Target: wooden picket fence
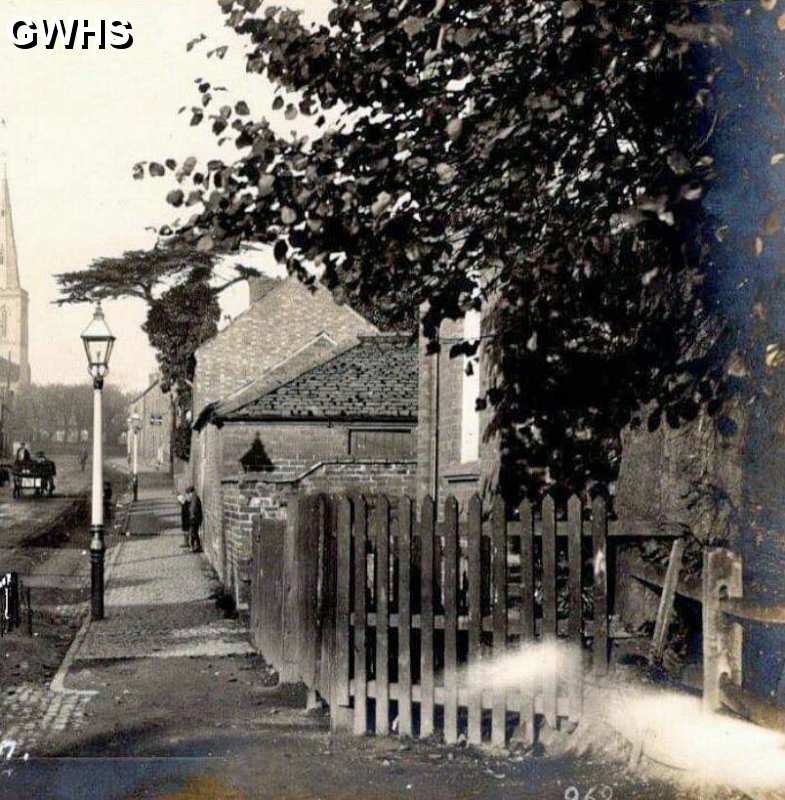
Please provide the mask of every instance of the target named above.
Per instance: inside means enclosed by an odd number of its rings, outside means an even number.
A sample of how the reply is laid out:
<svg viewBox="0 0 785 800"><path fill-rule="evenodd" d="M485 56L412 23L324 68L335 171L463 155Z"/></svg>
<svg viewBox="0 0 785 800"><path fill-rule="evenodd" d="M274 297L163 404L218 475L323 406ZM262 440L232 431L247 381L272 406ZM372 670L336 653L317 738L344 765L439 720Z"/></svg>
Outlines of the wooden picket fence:
<svg viewBox="0 0 785 800"><path fill-rule="evenodd" d="M302 681L329 704L334 729L427 737L440 730L447 741L502 744L513 734L533 741L537 716L551 726L580 720L583 676L590 654L582 645L590 638L592 669L602 674L608 665L607 517L605 501L598 496L589 510L574 496L562 515L548 496L539 512L528 501L521 504L515 519L509 520L500 501L487 511L475 496L460 519L455 498L446 499L441 517L430 498L423 502L418 516L411 498L302 496L289 511L287 522L257 520L253 540L251 627L255 643L284 680ZM570 656L535 687L528 683L495 691L467 682L467 674L490 659L520 651L538 660L537 644L558 640L571 644Z"/></svg>
<svg viewBox="0 0 785 800"><path fill-rule="evenodd" d="M472 497L465 520L459 518L457 501L448 497L440 522L433 502L427 497L416 519L412 500L403 497L394 504L385 498L356 496L337 499L335 546L337 567L335 581L334 665L329 698L335 727L351 727L358 736L371 730L382 736L394 729L401 735L431 736L439 728L448 744L464 735L469 743L478 744L489 738L494 745L503 745L514 728L528 741L534 740L536 714L554 728L562 720L577 723L581 716L584 632L583 589L584 563L593 563L593 668L602 673L607 667L608 629L607 598L607 517L604 499L595 499L589 520L578 497L570 499L566 519L559 519L552 497L544 501L540 518L528 502L521 503L518 520L509 523L501 500L485 515L480 498ZM514 689L484 690L465 678L482 661L518 651L538 657L532 647L559 638L573 644L572 655L535 688L528 682ZM559 612L559 596L568 604Z"/></svg>

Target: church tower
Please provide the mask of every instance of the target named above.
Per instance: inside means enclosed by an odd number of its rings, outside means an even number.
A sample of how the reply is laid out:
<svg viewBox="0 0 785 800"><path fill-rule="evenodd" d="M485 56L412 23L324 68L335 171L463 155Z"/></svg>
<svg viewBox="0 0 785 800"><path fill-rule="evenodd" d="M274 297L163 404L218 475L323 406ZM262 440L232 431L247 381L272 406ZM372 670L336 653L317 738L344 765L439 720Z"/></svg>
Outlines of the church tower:
<svg viewBox="0 0 785 800"><path fill-rule="evenodd" d="M17 254L13 224L9 186L5 164L3 164L2 184L0 188L0 382L3 386L10 382L13 386L26 386L30 384L31 378L28 351L28 294L20 285Z"/></svg>

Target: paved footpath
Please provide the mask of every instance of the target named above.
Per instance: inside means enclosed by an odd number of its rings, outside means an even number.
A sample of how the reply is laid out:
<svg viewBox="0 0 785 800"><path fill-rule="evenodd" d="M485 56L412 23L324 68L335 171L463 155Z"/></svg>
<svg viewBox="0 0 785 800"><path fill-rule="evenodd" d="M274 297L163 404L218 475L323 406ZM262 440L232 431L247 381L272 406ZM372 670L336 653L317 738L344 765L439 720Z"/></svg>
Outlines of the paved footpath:
<svg viewBox="0 0 785 800"><path fill-rule="evenodd" d="M129 528L130 536L121 546L112 566L105 602L105 620L92 624L76 656L76 662L109 659L154 658L238 655L252 652L247 635L236 621L224 618L216 608L207 567L202 555L192 553L182 546L183 537L179 527L179 507L170 490L159 490L154 493L144 494L132 509ZM79 681L68 678L67 687Z"/></svg>
<svg viewBox="0 0 785 800"><path fill-rule="evenodd" d="M157 489L143 494L132 508L129 521L129 537L107 553L107 580L104 621L85 624L52 686L21 685L0 691L0 760L14 750L14 756L42 754L61 746L64 739L83 733L89 708L102 692L111 691L111 683L96 679L95 666L105 666L108 662L147 659L245 655L253 652L246 635L236 621L225 619L211 597L211 579L203 557L180 546L183 540L179 525L179 508L169 489Z"/></svg>

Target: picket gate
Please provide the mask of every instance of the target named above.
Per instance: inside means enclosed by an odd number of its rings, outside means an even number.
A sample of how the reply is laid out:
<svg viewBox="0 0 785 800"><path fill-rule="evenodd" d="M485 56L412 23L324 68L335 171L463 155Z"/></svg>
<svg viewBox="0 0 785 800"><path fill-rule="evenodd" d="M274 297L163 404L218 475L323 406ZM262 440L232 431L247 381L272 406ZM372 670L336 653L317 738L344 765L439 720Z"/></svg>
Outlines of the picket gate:
<svg viewBox="0 0 785 800"><path fill-rule="evenodd" d="M459 517L457 500L449 496L440 516L431 498L425 498L417 515L413 501L405 496L393 502L382 496L351 495L331 499L330 532L336 566L324 590L335 595L330 630L329 700L334 729L350 728L357 736L369 733L427 737L440 732L448 744L464 736L470 744L504 745L513 734L529 742L535 739L537 715L552 727L579 722L581 715L586 651L581 645L591 627L593 670L604 674L608 661L607 515L604 498L595 498L590 513L576 496L570 499L564 519L550 496L543 501L541 516L527 500L518 508L518 519L509 524L501 499L486 512L479 497L472 497L466 515ZM570 642L570 655L534 688L530 683L493 690L466 680L471 670L493 658L519 651L534 653L537 643L558 640ZM594 620L585 620L583 588L586 577L592 588Z"/></svg>

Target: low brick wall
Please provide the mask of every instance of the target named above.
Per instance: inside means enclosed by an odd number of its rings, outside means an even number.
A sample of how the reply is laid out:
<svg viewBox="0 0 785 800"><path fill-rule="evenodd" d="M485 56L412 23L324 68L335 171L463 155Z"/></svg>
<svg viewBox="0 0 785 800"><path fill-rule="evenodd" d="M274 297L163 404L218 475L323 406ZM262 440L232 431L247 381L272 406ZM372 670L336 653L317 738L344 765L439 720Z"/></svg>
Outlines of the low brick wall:
<svg viewBox="0 0 785 800"><path fill-rule="evenodd" d="M268 519L286 519L287 508L303 492L386 494L395 497L405 494L413 495L415 491L416 461L361 460L348 458L322 462L310 466L290 465L285 469L264 473L249 473L225 478L221 481L223 501L223 531L226 559L223 581L234 596L239 608L247 607L248 591L247 565L251 558L251 536L254 517L258 515ZM209 559L213 560L212 553L206 550Z"/></svg>

